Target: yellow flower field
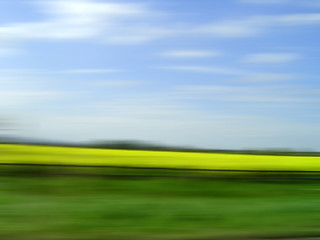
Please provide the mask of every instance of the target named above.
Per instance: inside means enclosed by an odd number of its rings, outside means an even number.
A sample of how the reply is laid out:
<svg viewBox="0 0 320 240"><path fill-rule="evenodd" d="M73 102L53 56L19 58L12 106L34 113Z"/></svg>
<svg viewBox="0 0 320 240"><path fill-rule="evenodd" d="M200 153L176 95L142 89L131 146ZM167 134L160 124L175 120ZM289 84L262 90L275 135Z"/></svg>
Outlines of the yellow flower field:
<svg viewBox="0 0 320 240"><path fill-rule="evenodd" d="M62 147L40 146L12 145L3 144L0 147L0 163L29 163L52 164L68 164L91 165L137 166L138 167L169 167L184 168L207 169L261 170L320 170L320 157L282 156L255 155L233 154L200 153L180 152L150 151L126 150L116 150L96 149L80 148Z"/></svg>

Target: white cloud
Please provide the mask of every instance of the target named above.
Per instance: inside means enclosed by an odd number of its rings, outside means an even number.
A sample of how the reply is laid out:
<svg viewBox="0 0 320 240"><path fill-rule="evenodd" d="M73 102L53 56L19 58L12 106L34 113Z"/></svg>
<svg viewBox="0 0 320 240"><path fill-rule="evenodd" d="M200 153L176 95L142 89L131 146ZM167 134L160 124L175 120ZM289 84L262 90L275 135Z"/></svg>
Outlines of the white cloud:
<svg viewBox="0 0 320 240"><path fill-rule="evenodd" d="M232 75L247 74L248 72L244 70L238 69L227 68L223 67L205 66L166 66L162 67L158 67L159 69L170 70L193 72L204 73L217 74L228 75Z"/></svg>
<svg viewBox="0 0 320 240"><path fill-rule="evenodd" d="M45 100L55 99L60 98L65 94L61 92L53 91L30 90L29 90L3 90L5 91L0 91L0 109L3 108L28 107L28 105L44 101Z"/></svg>
<svg viewBox="0 0 320 240"><path fill-rule="evenodd" d="M125 87L138 85L142 82L139 81L127 80L105 80L101 81L92 81L89 83L87 84L95 86L99 86L104 87L102 86L109 87Z"/></svg>
<svg viewBox="0 0 320 240"><path fill-rule="evenodd" d="M249 37L256 36L266 31L265 30L274 26L281 27L300 26L314 24L320 24L320 13L307 13L303 14L294 14L272 15L261 15L249 17L244 19L232 20L225 21L209 24L204 25L189 31L199 34L204 34L209 35L213 37L228 37L232 38L237 37Z"/></svg>
<svg viewBox="0 0 320 240"><path fill-rule="evenodd" d="M75 74L92 74L109 73L118 72L122 70L116 69L72 69L70 70L59 71L60 73Z"/></svg>
<svg viewBox="0 0 320 240"><path fill-rule="evenodd" d="M252 74L240 80L242 82L279 82L291 80L297 77L291 74L287 74L269 73L261 73L259 74Z"/></svg>
<svg viewBox="0 0 320 240"><path fill-rule="evenodd" d="M291 2L291 3L295 1L289 0L241 0L239 1L243 3L254 4L282 4Z"/></svg>
<svg viewBox="0 0 320 240"><path fill-rule="evenodd" d="M311 24L320 24L320 13L276 15L267 15L255 16L244 19L238 19L218 22L210 24L201 24L197 27L170 22L165 13L159 13L146 4L117 2L104 2L85 0L57 0L55 1L38 2L35 6L44 14L46 14L44 19L39 21L14 23L0 26L0 41L5 42L22 41L39 39L72 40L89 40L112 44L135 44L166 37L176 36L205 35L209 35L213 37L242 37L255 36L265 30L265 28L275 26L291 26ZM194 52L193 57L202 55ZM184 56L189 55L191 58L191 53L185 53Z"/></svg>
<svg viewBox="0 0 320 240"><path fill-rule="evenodd" d="M162 56L174 58L197 58L212 57L219 56L223 53L217 51L201 50L177 50L173 51L168 51L160 54L162 55Z"/></svg>
<svg viewBox="0 0 320 240"><path fill-rule="evenodd" d="M238 2L248 4L258 4L265 5L270 4L277 5L286 4L290 4L290 6L309 7L313 8L316 7L320 7L320 1L318 0L307 0L303 1L299 0L238 0Z"/></svg>
<svg viewBox="0 0 320 240"><path fill-rule="evenodd" d="M320 92L319 90L312 89L304 87L278 86L235 86L213 85L191 85L187 86L182 86L177 92L177 96L180 96L182 98L215 100L216 101L236 102L277 103L283 103L287 104L294 103L313 103L318 104L320 100L319 96Z"/></svg>
<svg viewBox="0 0 320 240"><path fill-rule="evenodd" d="M244 57L243 61L249 63L285 63L293 61L299 59L299 57L297 54L289 53L258 53L256 54L251 54Z"/></svg>
<svg viewBox="0 0 320 240"><path fill-rule="evenodd" d="M4 57L17 55L21 52L19 50L10 48L0 48L0 57Z"/></svg>
<svg viewBox="0 0 320 240"><path fill-rule="evenodd" d="M126 25L118 24L113 30L108 28L106 35L102 36L100 40L104 43L119 44L139 44L154 40L161 38L179 35L179 32L176 30L171 30L165 27L149 26L145 24L138 24L136 25L131 23Z"/></svg>
<svg viewBox="0 0 320 240"><path fill-rule="evenodd" d="M53 88L51 84L46 83L46 78L39 77L32 74L28 75L29 72L22 69L16 69L17 71L9 69L2 69L2 71L0 70L1 75L0 80L0 112L4 109L13 109L24 112L29 111L27 110L36 106L44 106L49 101L53 101L65 99L71 97L75 92L65 91L57 88ZM31 74L33 71L31 69Z"/></svg>
<svg viewBox="0 0 320 240"><path fill-rule="evenodd" d="M14 76L18 76L21 78L25 78L26 76L33 75L41 75L60 74L95 74L112 73L125 71L121 69L105 68L96 68L90 69L92 68L72 69L62 70L32 69L27 69L13 68L11 69L0 69L0 73L2 76L8 76L12 77L14 74Z"/></svg>
<svg viewBox="0 0 320 240"><path fill-rule="evenodd" d="M47 19L36 22L28 22L11 24L0 27L0 39L10 40L47 39L93 39L108 42L134 43L139 42L146 41L155 37L159 37L166 34L171 31L155 27L151 22L158 14L145 5L136 3L103 2L84 0L58 0L56 1L41 2L36 5L42 9L42 12L47 14Z"/></svg>
<svg viewBox="0 0 320 240"><path fill-rule="evenodd" d="M241 21L229 21L210 24L206 24L196 29L192 30L190 30L197 34L202 34L209 35L213 37L231 38L236 37L245 37L254 36L258 33L258 29L254 28L251 24L245 23L240 20Z"/></svg>
<svg viewBox="0 0 320 240"><path fill-rule="evenodd" d="M180 104L176 103L171 100L163 99L158 96L153 95L153 97L146 96L140 97L138 96L125 98L115 99L111 99L108 101L95 103L91 108L95 108L99 109L99 112L106 112L109 116L118 117L122 117L126 119L130 118L157 118L160 116L176 116L182 113L188 112L185 107Z"/></svg>
<svg viewBox="0 0 320 240"><path fill-rule="evenodd" d="M319 24L320 22L320 13L306 13L304 14L290 14L284 15L264 16L260 16L253 18L254 21L254 19L260 24L270 25L274 25L278 24L286 26L295 25Z"/></svg>
<svg viewBox="0 0 320 240"><path fill-rule="evenodd" d="M32 69L12 68L2 68L1 70L0 68L0 72L2 76L5 75L17 75L21 76L30 75L36 74L35 75L41 74L48 73L50 72L46 70Z"/></svg>

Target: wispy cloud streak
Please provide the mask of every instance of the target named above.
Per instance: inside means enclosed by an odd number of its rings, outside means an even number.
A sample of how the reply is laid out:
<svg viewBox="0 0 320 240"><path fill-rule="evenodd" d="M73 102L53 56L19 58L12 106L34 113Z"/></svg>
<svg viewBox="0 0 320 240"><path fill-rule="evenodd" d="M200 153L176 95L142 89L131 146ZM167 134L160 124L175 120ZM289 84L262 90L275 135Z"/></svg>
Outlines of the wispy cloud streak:
<svg viewBox="0 0 320 240"><path fill-rule="evenodd" d="M174 58L199 58L214 57L222 55L222 53L217 51L201 50L176 50L172 51L169 51L159 54L165 57Z"/></svg>
<svg viewBox="0 0 320 240"><path fill-rule="evenodd" d="M243 61L249 63L264 63L262 64L269 63L286 63L294 61L299 59L300 58L298 54L288 53L258 53L254 54L251 54L244 57Z"/></svg>

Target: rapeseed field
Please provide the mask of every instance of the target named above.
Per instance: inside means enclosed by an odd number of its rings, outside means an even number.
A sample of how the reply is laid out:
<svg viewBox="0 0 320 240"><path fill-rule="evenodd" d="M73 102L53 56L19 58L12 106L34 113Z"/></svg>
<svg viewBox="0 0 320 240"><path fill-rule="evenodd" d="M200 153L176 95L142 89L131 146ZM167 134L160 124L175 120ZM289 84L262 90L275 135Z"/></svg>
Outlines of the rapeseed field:
<svg viewBox="0 0 320 240"><path fill-rule="evenodd" d="M160 167L181 168L204 169L219 169L242 170L294 170L309 171L320 170L320 157L302 156L284 156L262 155L228 154L207 153L185 152L150 151L132 150L117 150L101 149L81 148L63 147L41 146L15 145L13 144L0 144L0 163L22 163L45 164L67 164L90 165L134 166L137 167Z"/></svg>

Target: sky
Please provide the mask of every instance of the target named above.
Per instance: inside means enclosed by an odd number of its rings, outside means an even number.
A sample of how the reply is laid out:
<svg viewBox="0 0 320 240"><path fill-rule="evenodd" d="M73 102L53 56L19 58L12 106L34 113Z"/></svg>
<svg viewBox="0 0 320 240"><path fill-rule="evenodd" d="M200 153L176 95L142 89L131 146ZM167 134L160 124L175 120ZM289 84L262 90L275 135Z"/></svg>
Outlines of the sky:
<svg viewBox="0 0 320 240"><path fill-rule="evenodd" d="M320 85L319 81L320 35L320 0L140 0L56 0L52 1L0 0L0 115L12 120L15 130L11 133L20 136L41 139L78 142L102 140L141 140L177 146L222 149L288 149L320 151Z"/></svg>

